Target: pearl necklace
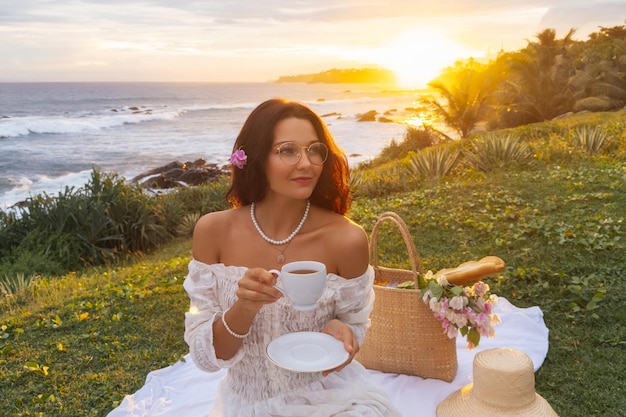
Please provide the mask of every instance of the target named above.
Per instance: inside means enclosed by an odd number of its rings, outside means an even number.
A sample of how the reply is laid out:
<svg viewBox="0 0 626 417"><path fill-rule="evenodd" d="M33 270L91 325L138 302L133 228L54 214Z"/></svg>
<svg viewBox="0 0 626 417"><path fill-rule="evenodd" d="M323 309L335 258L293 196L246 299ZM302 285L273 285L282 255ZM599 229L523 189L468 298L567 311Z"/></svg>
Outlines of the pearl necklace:
<svg viewBox="0 0 626 417"><path fill-rule="evenodd" d="M310 202L308 199L306 207L303 217L296 228L286 239L280 240L275 240L270 238L263 232L258 223L255 216L255 202L251 203L250 208L250 212L252 221L257 231L261 236L264 240L271 244L276 245L282 245L290 242L302 228L307 218L309 212L310 206Z"/></svg>

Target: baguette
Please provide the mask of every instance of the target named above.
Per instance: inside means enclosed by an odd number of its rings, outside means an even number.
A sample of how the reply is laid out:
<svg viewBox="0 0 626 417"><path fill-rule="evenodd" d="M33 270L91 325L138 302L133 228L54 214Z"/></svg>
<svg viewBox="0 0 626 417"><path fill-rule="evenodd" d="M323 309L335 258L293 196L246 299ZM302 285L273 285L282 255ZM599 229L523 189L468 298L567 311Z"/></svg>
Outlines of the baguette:
<svg viewBox="0 0 626 417"><path fill-rule="evenodd" d="M472 282L478 281L486 277L502 272L505 267L504 261L500 258L496 256L488 256L479 260L466 262L461 264L454 268L443 269L434 274L436 276L444 275L448 282L455 285L463 285Z"/></svg>

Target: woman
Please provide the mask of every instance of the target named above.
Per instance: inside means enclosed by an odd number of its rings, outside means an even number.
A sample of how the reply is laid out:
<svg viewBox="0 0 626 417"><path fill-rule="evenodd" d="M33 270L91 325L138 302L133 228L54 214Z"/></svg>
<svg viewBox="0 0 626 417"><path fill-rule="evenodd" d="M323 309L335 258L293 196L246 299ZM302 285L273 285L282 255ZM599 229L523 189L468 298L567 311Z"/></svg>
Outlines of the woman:
<svg viewBox="0 0 626 417"><path fill-rule="evenodd" d="M186 316L185 338L196 366L209 371L228 368L227 376L221 381L212 416L400 416L380 387L373 384L366 369L353 359L363 341L373 301L373 271L369 264L367 236L363 229L345 217L350 202L347 161L320 118L305 105L274 98L259 105L246 120L234 144L232 185L226 196L234 209L206 214L197 222L193 239L193 257L184 286L190 297L191 307ZM279 367L266 357L266 348L271 341L282 335L301 331L310 331L326 333L341 341L348 354L346 362L323 372L296 372ZM284 262L312 260L325 263L328 274L324 291L315 311L296 311L275 287L276 277L268 270L279 269Z"/></svg>

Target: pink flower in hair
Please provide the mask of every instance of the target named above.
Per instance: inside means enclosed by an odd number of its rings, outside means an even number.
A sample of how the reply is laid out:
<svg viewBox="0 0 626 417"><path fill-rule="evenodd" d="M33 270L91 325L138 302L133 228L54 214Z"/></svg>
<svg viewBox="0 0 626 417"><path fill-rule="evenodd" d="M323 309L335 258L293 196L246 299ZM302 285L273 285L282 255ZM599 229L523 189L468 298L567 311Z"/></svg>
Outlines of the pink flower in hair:
<svg viewBox="0 0 626 417"><path fill-rule="evenodd" d="M239 168L239 169L243 169L247 162L247 156L244 150L243 149L239 149L234 152L233 153L230 159L230 164L235 166Z"/></svg>

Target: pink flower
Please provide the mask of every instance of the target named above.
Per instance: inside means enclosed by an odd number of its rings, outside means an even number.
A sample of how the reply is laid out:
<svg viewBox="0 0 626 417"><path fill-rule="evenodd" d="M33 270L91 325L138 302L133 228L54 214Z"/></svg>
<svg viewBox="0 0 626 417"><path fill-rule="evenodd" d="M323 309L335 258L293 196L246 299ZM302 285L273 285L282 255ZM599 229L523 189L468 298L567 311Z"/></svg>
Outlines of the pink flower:
<svg viewBox="0 0 626 417"><path fill-rule="evenodd" d="M481 297L485 295L490 289L489 285L480 281L473 285L473 290L477 296Z"/></svg>
<svg viewBox="0 0 626 417"><path fill-rule="evenodd" d="M233 153L230 159L230 164L235 166L239 168L239 169L243 169L247 162L247 156L244 150L243 149L239 149L234 152Z"/></svg>
<svg viewBox="0 0 626 417"><path fill-rule="evenodd" d="M447 334L450 339L456 338L458 334L458 329L454 326L450 325L446 330Z"/></svg>

